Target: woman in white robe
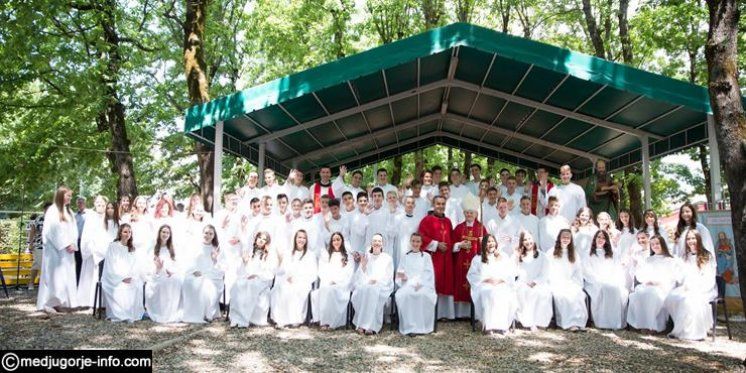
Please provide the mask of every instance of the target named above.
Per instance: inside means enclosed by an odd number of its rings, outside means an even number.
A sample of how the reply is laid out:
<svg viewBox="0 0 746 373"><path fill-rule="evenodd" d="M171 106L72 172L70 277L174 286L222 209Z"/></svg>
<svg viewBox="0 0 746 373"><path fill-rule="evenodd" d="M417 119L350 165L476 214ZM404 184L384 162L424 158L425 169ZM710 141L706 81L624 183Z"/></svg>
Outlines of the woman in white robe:
<svg viewBox="0 0 746 373"><path fill-rule="evenodd" d="M131 211L129 224L132 229L133 244L136 248L136 252L140 255L144 262L150 262L153 255L153 248L155 244L152 223L153 225L153 218L148 211L147 206L147 199L143 196L137 196L133 203L133 207Z"/></svg>
<svg viewBox="0 0 746 373"><path fill-rule="evenodd" d="M718 296L715 278L716 274L716 261L713 255L705 248L704 239L696 230L689 230L686 235L687 254L685 254L682 275L682 284L671 292L665 301L664 306L673 319L674 326L669 336L682 339L693 340L701 340L705 338L713 323L713 316L709 302Z"/></svg>
<svg viewBox="0 0 746 373"><path fill-rule="evenodd" d="M355 289L352 294L351 300L355 313L353 320L359 334L371 335L379 332L383 324L384 308L393 290L394 285L393 278L393 261L390 255L383 252L383 236L379 234L374 234L371 239L371 247L368 253L361 257L360 267L356 273Z"/></svg>
<svg viewBox="0 0 746 373"><path fill-rule="evenodd" d="M551 253L554 249L559 232L563 229L570 229L570 223L566 218L559 214L560 208L559 202L556 196L550 196L548 199L548 207L549 213L539 220L539 236L537 239L539 243L539 248L545 253Z"/></svg>
<svg viewBox="0 0 746 373"><path fill-rule="evenodd" d="M572 234L569 229L562 229L558 235L554 250L549 258L549 268L548 279L553 298L555 319L556 325L561 328L572 331L576 331L584 329L587 323L588 315L586 304L586 295L583 289L582 265L579 257L575 251Z"/></svg>
<svg viewBox="0 0 746 373"><path fill-rule="evenodd" d="M150 319L158 323L173 323L181 320L180 300L182 288L183 276L177 264L175 251L173 243L172 228L168 225L162 225L158 231L157 243L154 249L153 263L146 283L145 294L145 305Z"/></svg>
<svg viewBox="0 0 746 373"><path fill-rule="evenodd" d="M355 266L345 247L344 237L340 232L336 232L331 235L328 249L322 253L319 263L319 288L312 292L312 307L313 321L318 322L322 330L336 329L345 325L347 316L347 307L349 302L353 276L355 270Z"/></svg>
<svg viewBox="0 0 746 373"><path fill-rule="evenodd" d="M433 263L430 255L421 251L422 239L420 233L413 233L410 237L410 250L402 257L397 270L395 279L398 289L395 294L395 299L398 310L399 320L399 330L402 335L417 334L427 334L433 332L435 314L434 314L437 297L435 290Z"/></svg>
<svg viewBox="0 0 746 373"><path fill-rule="evenodd" d="M239 197L235 194L229 193L224 196L225 202L225 208L218 212L214 220L218 233L222 239L221 254L225 272L225 290L226 296L225 303L230 305L230 297L232 293L232 287L235 282L242 255L241 230L241 224L242 216L238 210Z"/></svg>
<svg viewBox="0 0 746 373"><path fill-rule="evenodd" d="M605 230L598 230L594 237L589 256L583 263L583 273L585 281L585 289L590 298L592 320L596 328L618 330L626 327L626 313L629 293L626 282L625 272L618 254L615 254L611 244L611 239Z"/></svg>
<svg viewBox="0 0 746 373"><path fill-rule="evenodd" d="M666 323L669 315L664 306L664 302L680 277L681 266L680 261L670 254L664 238L657 235L650 238L650 247L655 254L646 259L644 263L639 266L635 273L637 285L633 293L629 297L629 303L627 317L627 321L631 327L650 333L661 332L666 329Z"/></svg>
<svg viewBox="0 0 746 373"><path fill-rule="evenodd" d="M593 238L598 230L598 228L595 224L592 210L587 207L583 207L577 212L575 221L572 225L573 241L576 253L582 261L586 260L588 258Z"/></svg>
<svg viewBox="0 0 746 373"><path fill-rule="evenodd" d="M672 256L679 258L684 258L688 253L686 240L686 236L689 231L696 230L701 235L703 246L711 255L715 255L713 239L707 227L697 221L697 215L696 208L689 203L684 203L680 208L679 215L679 219L674 237L675 244L673 249Z"/></svg>
<svg viewBox="0 0 746 373"><path fill-rule="evenodd" d="M649 235L644 231L637 231L635 235L636 237L636 243L630 246L630 247L622 256L622 264L625 269L626 281L627 289L631 291L634 289L634 283L636 270L643 264L645 263L647 258L651 256L651 252L649 244Z"/></svg>
<svg viewBox="0 0 746 373"><path fill-rule="evenodd" d="M598 225L598 229L605 231L608 235L611 242L611 246L615 256L618 262L621 257L621 251L619 245L621 238L621 232L617 229L611 216L608 212L602 211L596 215L596 221Z"/></svg>
<svg viewBox="0 0 746 373"><path fill-rule="evenodd" d="M104 267L101 281L106 307L106 318L115 322L123 321L132 322L141 320L144 313L143 298L143 263L134 246L131 227L127 223L120 225L116 240L109 245L104 261Z"/></svg>
<svg viewBox="0 0 746 373"><path fill-rule="evenodd" d="M74 252L77 250L78 231L74 215L69 206L72 196L72 190L62 186L57 189L55 196L54 204L45 211L44 224L42 229L43 249L43 256L39 289L37 297L37 309L52 313L65 311L78 306Z"/></svg>
<svg viewBox="0 0 746 373"><path fill-rule="evenodd" d="M219 300L223 291L223 281L224 273L219 264L220 249L216 229L211 225L206 225L203 230L203 239L195 251L197 253L189 263L185 263L185 270L182 286L182 321L189 323L202 323L209 322L220 316Z"/></svg>
<svg viewBox="0 0 746 373"><path fill-rule="evenodd" d="M95 213L87 215L81 239L81 253L83 260L81 267L77 293L79 305L85 307L92 307L93 303L96 284L99 276L99 264L105 256L110 243L113 242L117 234L119 223L116 215L118 210L114 204L107 201L106 197L102 196L97 196L94 203L95 209Z"/></svg>
<svg viewBox="0 0 746 373"><path fill-rule="evenodd" d="M666 242L666 247L672 250L674 246L669 233L665 227L660 227L657 215L654 210L650 209L644 211L643 216L643 221L641 225L639 230L647 232L649 239L656 235L661 236Z"/></svg>
<svg viewBox="0 0 746 373"><path fill-rule="evenodd" d="M539 250L530 231L523 230L519 237L519 246L513 257L518 269L517 287L516 285L518 304L517 319L523 327L535 331L539 328L546 328L549 324L553 315L552 304L552 296L547 279L549 268L549 262L545 253Z"/></svg>
<svg viewBox="0 0 746 373"><path fill-rule="evenodd" d="M232 299L229 317L231 326L247 327L251 325L264 326L268 325L268 320L270 305L270 287L277 271L277 255L270 251L271 237L266 231L260 231L255 234L252 251L244 250L242 254L242 259L237 271L236 281L232 290Z"/></svg>
<svg viewBox="0 0 746 373"><path fill-rule="evenodd" d="M630 249L637 241L636 235L637 231L634 220L628 209L620 209L616 223L616 228L619 233L619 236L617 246L617 250L623 259L627 255Z"/></svg>
<svg viewBox="0 0 746 373"><path fill-rule="evenodd" d="M276 274L276 280L270 294L271 317L278 328L289 326L295 327L305 322L308 310L308 296L317 277L317 260L313 251L308 250L308 234L302 229L295 232L293 240L293 250L282 259L282 263Z"/></svg>

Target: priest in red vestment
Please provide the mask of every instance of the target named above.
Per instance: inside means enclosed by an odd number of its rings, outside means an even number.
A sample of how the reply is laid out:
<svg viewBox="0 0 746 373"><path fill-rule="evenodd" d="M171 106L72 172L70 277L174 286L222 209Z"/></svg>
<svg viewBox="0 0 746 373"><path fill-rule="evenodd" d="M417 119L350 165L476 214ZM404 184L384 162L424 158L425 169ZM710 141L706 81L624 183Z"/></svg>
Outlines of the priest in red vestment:
<svg viewBox="0 0 746 373"><path fill-rule="evenodd" d="M329 196L330 200L336 198L333 191L331 177L331 167L324 166L319 170L320 181L316 182L311 186L310 190L311 194L311 198L313 199L314 213L315 214L321 211L321 197L325 195Z"/></svg>
<svg viewBox="0 0 746 373"><path fill-rule="evenodd" d="M480 203L477 197L470 193L462 199L462 206L464 213L465 221L457 225L454 230L452 235L454 263L453 273L455 312L457 318L470 316L470 286L467 280L467 276L473 257L479 254L482 238L486 236L487 232L483 225L477 219Z"/></svg>
<svg viewBox="0 0 746 373"><path fill-rule="evenodd" d="M451 222L445 215L445 207L446 201L444 197L440 196L433 197L433 212L421 220L418 230L422 237L423 241L423 247L431 253L435 278L436 291L438 295L438 318L447 318L451 319L455 318L453 298L454 291L453 286L453 257L452 226Z"/></svg>

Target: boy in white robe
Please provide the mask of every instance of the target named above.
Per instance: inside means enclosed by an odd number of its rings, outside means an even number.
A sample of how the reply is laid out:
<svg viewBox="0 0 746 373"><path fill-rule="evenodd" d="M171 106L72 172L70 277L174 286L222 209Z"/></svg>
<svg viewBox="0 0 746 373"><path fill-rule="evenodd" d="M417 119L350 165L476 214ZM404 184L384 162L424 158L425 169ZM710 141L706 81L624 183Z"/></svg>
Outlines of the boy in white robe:
<svg viewBox="0 0 746 373"><path fill-rule="evenodd" d="M425 254L420 250L422 245L422 237L417 233L412 233L410 237L410 250L402 258L396 273L396 282L398 289L395 294L395 299L399 316L399 330L402 335L415 334L427 334L433 332L435 315L434 308L437 301L437 296L435 289L433 265L429 254Z"/></svg>

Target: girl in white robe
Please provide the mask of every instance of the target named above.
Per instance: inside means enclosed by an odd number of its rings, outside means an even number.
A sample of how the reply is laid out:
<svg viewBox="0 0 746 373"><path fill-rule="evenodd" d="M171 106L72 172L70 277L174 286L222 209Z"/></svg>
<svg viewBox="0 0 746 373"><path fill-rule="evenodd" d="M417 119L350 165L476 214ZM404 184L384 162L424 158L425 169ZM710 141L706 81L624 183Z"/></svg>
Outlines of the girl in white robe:
<svg viewBox="0 0 746 373"><path fill-rule="evenodd" d="M618 330L626 327L626 313L629 293L626 282L625 272L618 255L614 253L611 243L611 239L605 230L598 230L594 237L589 256L583 263L583 271L585 282L585 289L590 298L591 314L595 328Z"/></svg>
<svg viewBox="0 0 746 373"><path fill-rule="evenodd" d="M665 301L664 306L673 319L674 326L669 336L682 339L695 340L701 340L705 338L713 323L713 316L709 302L718 297L715 278L716 274L716 261L711 253L705 247L702 236L695 230L689 230L686 235L687 255L685 255L682 273L682 284L671 292Z"/></svg>
<svg viewBox="0 0 746 373"><path fill-rule="evenodd" d="M145 305L150 319L158 323L173 323L181 320L180 300L182 288L183 276L177 264L171 227L167 225L159 227L157 242L154 251L153 263L145 289Z"/></svg>
<svg viewBox="0 0 746 373"><path fill-rule="evenodd" d="M141 320L144 313L143 298L143 263L134 246L131 227L127 223L120 225L116 240L110 244L104 262L104 267L101 281L106 307L106 318L114 322L123 321L132 322Z"/></svg>
<svg viewBox="0 0 746 373"><path fill-rule="evenodd" d="M673 249L672 256L679 258L683 258L687 253L686 235L689 231L696 230L701 235L703 246L711 255L715 255L713 239L707 227L697 221L697 215L696 208L689 203L684 203L680 208L679 215L679 219L674 237L675 244Z"/></svg>
<svg viewBox="0 0 746 373"><path fill-rule="evenodd" d="M499 248L494 235L489 234L482 240L481 254L473 258L467 276L471 289L471 296L475 309L475 318L481 322L483 331L490 334L497 333L502 335L508 331L514 321L518 305L516 293L514 288L515 280L518 271L513 260Z"/></svg>
<svg viewBox="0 0 746 373"><path fill-rule="evenodd" d="M91 215L87 215L81 239L81 253L83 260L81 267L81 273L78 285L78 299L79 305L86 307L92 307L93 303L96 284L99 276L99 264L104 258L110 243L113 242L117 234L119 223L116 215L118 210L114 204L106 201L106 197L102 196L97 196L95 202L95 206L96 212Z"/></svg>
<svg viewBox="0 0 746 373"><path fill-rule="evenodd" d="M523 327L528 328L532 331L536 331L538 327L545 328L550 324L553 313L552 306L552 296L547 279L549 268L549 262L545 253L538 249L531 233L523 229L519 237L519 246L514 255L514 260L518 269L517 287L516 285L518 305L517 319Z"/></svg>
<svg viewBox="0 0 746 373"><path fill-rule="evenodd" d="M360 267L357 272L355 284L355 289L352 294L351 300L355 313L353 321L358 333L369 335L379 332L383 324L384 308L393 290L394 285L393 278L393 261L389 254L383 253L383 235L374 233L371 240L371 247L368 253L361 257Z"/></svg>
<svg viewBox="0 0 746 373"><path fill-rule="evenodd" d="M627 289L631 291L634 289L635 272L646 260L652 254L649 245L649 239L648 234L644 231L637 231L635 235L636 237L636 243L630 246L628 250L622 255L622 264L625 269L626 281Z"/></svg>
<svg viewBox="0 0 746 373"><path fill-rule="evenodd" d="M545 253L551 253L554 249L559 232L563 229L570 229L570 223L566 218L559 214L560 208L559 202L556 196L550 196L547 201L549 213L539 220L539 238L538 236L539 248Z"/></svg>
<svg viewBox="0 0 746 373"><path fill-rule="evenodd" d="M355 270L355 266L345 247L344 237L340 232L336 232L331 235L328 249L322 253L319 263L319 289L312 291L312 308L313 320L319 323L322 330L336 329L345 325L347 316L347 307L349 302L353 276Z"/></svg>
<svg viewBox="0 0 746 373"><path fill-rule="evenodd" d="M235 194L229 193L224 196L225 202L225 208L217 213L214 222L222 239L221 252L221 259L224 266L225 274L225 290L226 296L225 303L230 305L230 297L232 293L232 287L235 282L242 255L241 228L241 223L242 217L237 208L239 201L239 197Z"/></svg>
<svg viewBox="0 0 746 373"><path fill-rule="evenodd" d="M671 238L668 230L664 227L659 226L659 223L657 215L654 210L650 209L643 212L643 221L639 229L641 231L645 231L648 235L649 239L656 235L661 236L666 242L666 247L673 249L673 243L670 238Z"/></svg>
<svg viewBox="0 0 746 373"><path fill-rule="evenodd" d="M598 231L598 227L594 224L593 219L594 219L592 210L587 207L583 207L577 212L575 222L572 227L573 237L573 242L575 249L577 255L583 260L587 259L589 255L592 242L596 232Z"/></svg>
<svg viewBox="0 0 746 373"><path fill-rule="evenodd" d="M576 331L584 329L587 323L588 315L586 304L586 295L583 289L582 265L573 245L572 232L568 229L562 229L558 235L554 250L549 258L549 268L548 279L552 294L554 303L555 322L558 327L572 331Z"/></svg>
<svg viewBox="0 0 746 373"><path fill-rule="evenodd" d="M437 299L435 289L433 264L430 255L421 251L422 237L418 232L410 235L410 251L403 255L396 273L396 282L398 289L395 294L395 299L398 310L399 320L399 330L402 335L415 334L427 334L433 332L435 315L434 310Z"/></svg>
<svg viewBox="0 0 746 373"><path fill-rule="evenodd" d="M271 236L266 231L260 231L255 234L252 251L244 250L232 291L232 299L229 316L231 326L246 327L252 325L267 326L270 306L270 287L277 271L277 257L270 248Z"/></svg>
<svg viewBox="0 0 746 373"><path fill-rule="evenodd" d="M293 249L288 256L284 257L281 265L277 272L275 284L270 293L271 317L278 328L289 326L298 326L305 322L308 310L308 296L317 277L317 260L313 251L308 250L308 235L304 229L296 231L293 240Z"/></svg>
<svg viewBox="0 0 746 373"><path fill-rule="evenodd" d="M147 199L143 196L137 196L134 201L129 223L132 229L133 244L136 248L136 252L140 255L143 262L149 262L153 254L153 248L155 244L152 224L154 220L147 210Z"/></svg>
<svg viewBox="0 0 746 373"><path fill-rule="evenodd" d="M639 266L635 273L637 285L633 293L629 297L629 303L627 317L627 321L633 328L651 333L664 331L669 314L664 307L664 302L680 277L681 266L679 261L670 254L664 238L657 235L650 238L650 247L655 255L648 257L644 263Z"/></svg>
<svg viewBox="0 0 746 373"><path fill-rule="evenodd" d="M621 238L621 233L616 227L609 213L605 212L601 212L596 215L596 221L598 225L599 230L605 231L608 235L611 242L611 246L615 256L618 262L621 257L621 250L619 245Z"/></svg>
<svg viewBox="0 0 746 373"><path fill-rule="evenodd" d="M55 195L54 204L45 211L44 224L42 230L43 248L43 256L40 283L37 299L37 309L49 312L56 312L67 311L78 306L74 252L77 250L78 231L75 218L69 207L73 191L61 185Z"/></svg>
<svg viewBox="0 0 746 373"><path fill-rule="evenodd" d="M634 220L628 209L620 209L617 220L615 224L616 228L619 233L619 236L617 245L618 251L623 259L627 254L631 246L635 244L637 241L636 235L637 231Z"/></svg>
<svg viewBox="0 0 746 373"><path fill-rule="evenodd" d="M223 291L223 283L224 273L219 264L220 248L215 228L211 225L207 225L203 230L203 239L195 251L198 254L193 257L191 262L185 264L184 280L182 284L182 321L189 323L202 323L209 322L220 316L219 301Z"/></svg>

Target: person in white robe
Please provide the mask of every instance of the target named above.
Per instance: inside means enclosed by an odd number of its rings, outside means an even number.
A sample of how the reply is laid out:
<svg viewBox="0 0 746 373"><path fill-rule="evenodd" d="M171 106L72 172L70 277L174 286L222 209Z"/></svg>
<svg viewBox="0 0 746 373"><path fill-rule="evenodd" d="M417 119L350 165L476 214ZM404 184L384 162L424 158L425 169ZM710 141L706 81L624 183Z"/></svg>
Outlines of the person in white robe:
<svg viewBox="0 0 746 373"><path fill-rule="evenodd" d="M144 313L143 296L143 285L144 277L142 256L137 253L133 243L132 228L127 224L121 224L116 240L109 245L104 261L104 267L101 281L103 293L106 305L106 319L116 322L123 321L132 322L141 320Z"/></svg>
<svg viewBox="0 0 746 373"><path fill-rule="evenodd" d="M231 327L247 327L251 325L264 326L268 325L268 321L270 305L270 289L277 270L278 258L273 253L270 247L272 238L267 232L261 231L256 234L251 249L244 249L240 266L238 268L237 282L234 284L232 297L233 301L230 307L229 317Z"/></svg>
<svg viewBox="0 0 746 373"><path fill-rule="evenodd" d="M634 221L628 209L620 209L616 223L616 228L619 232L619 237L617 245L618 251L623 258L627 255L633 245L638 241L636 236L637 230L635 226Z"/></svg>
<svg viewBox="0 0 746 373"><path fill-rule="evenodd" d="M328 243L331 237L334 232L340 232L344 237L349 238L350 234L350 225L349 227L350 216L342 214L342 210L339 199L336 198L329 201L329 207L330 213L325 216L323 225L324 227L322 240L325 244L318 248L321 250L320 255L326 249L326 243Z"/></svg>
<svg viewBox="0 0 746 373"><path fill-rule="evenodd" d="M305 322L308 309L308 298L313 284L317 278L317 260L313 253L309 250L307 234L304 230L297 230L294 239L294 248L290 254L282 260L281 266L276 273L276 280L270 294L271 317L278 328L289 326L298 326Z"/></svg>
<svg viewBox="0 0 746 373"><path fill-rule="evenodd" d="M274 201L276 201L279 194L287 194L285 187L277 182L276 176L274 170L268 168L264 170L264 177L265 185L261 189L259 193L260 197L269 196ZM273 212L277 213L278 208L275 204Z"/></svg>
<svg viewBox="0 0 746 373"><path fill-rule="evenodd" d="M665 300L664 306L673 320L674 326L669 336L681 339L692 340L701 340L705 338L713 323L713 316L709 302L717 298L718 293L715 279L716 273L716 259L706 248L704 244L704 238L695 230L689 230L685 237L687 252L684 257L683 269L681 275L681 285L673 290Z"/></svg>
<svg viewBox="0 0 746 373"><path fill-rule="evenodd" d="M427 334L433 332L435 315L434 310L437 300L437 295L435 291L434 273L432 261L430 255L421 251L422 241L421 235L417 232L410 234L410 249L402 258L396 273L395 281L398 288L395 294L395 299L399 317L399 330L402 335L417 334Z"/></svg>
<svg viewBox="0 0 746 373"><path fill-rule="evenodd" d="M310 199L303 202L301 218L292 221L289 232L291 236L286 238L286 248L291 248L295 244L291 241L295 238L295 233L300 230L304 230L307 234L308 248L315 258L318 258L320 252L325 246L325 228L322 214L313 214L313 203ZM289 249L286 249L282 252L289 252Z"/></svg>
<svg viewBox="0 0 746 373"><path fill-rule="evenodd" d="M287 199L291 201L297 198L302 201L311 198L310 192L309 188L303 185L303 173L296 169L295 170L291 170L286 181L285 186Z"/></svg>
<svg viewBox="0 0 746 373"><path fill-rule="evenodd" d="M374 184L373 188L379 188L383 191L383 196L385 196L391 191L398 192L397 187L393 185L388 182L388 174L386 169L381 168L376 171L376 180Z"/></svg>
<svg viewBox="0 0 746 373"><path fill-rule="evenodd" d="M643 212L643 222L638 230L645 231L651 239L653 236L658 235L662 237L666 242L666 246L669 250L673 250L674 246L674 241L671 240L672 236L666 227L659 225L658 217L656 212L652 209L648 209Z"/></svg>
<svg viewBox="0 0 746 373"><path fill-rule="evenodd" d="M666 323L669 316L668 312L664 306L664 302L680 278L681 266L680 259L674 258L670 253L665 241L661 236L656 235L650 238L650 247L654 254L646 259L644 263L639 266L635 273L635 279L638 284L630 295L627 317L628 324L633 328L650 333L662 332L666 327Z"/></svg>
<svg viewBox="0 0 746 373"><path fill-rule="evenodd" d="M523 196L520 201L520 211L515 215L520 229L528 231L532 236L533 240L538 240L539 236L539 219L535 215L531 214L531 199L527 196Z"/></svg>
<svg viewBox="0 0 746 373"><path fill-rule="evenodd" d="M143 196L137 196L133 203L133 208L130 213L129 223L132 229L132 234L133 244L136 249L136 253L140 256L143 263L147 262L152 258L154 243L153 239L154 235L153 221L153 217L149 212L147 208L147 198Z"/></svg>
<svg viewBox="0 0 746 373"><path fill-rule="evenodd" d="M385 231L389 214L387 213L388 207L384 205L384 199L385 197L381 188L374 187L370 193L371 199L371 204L369 205L368 218L368 228L366 232L365 242L367 246L371 242L372 236L378 233L384 235L384 239L386 239ZM387 251L385 247L383 251ZM391 254L389 250L389 255Z"/></svg>
<svg viewBox="0 0 746 373"><path fill-rule="evenodd" d="M592 242L598 228L595 224L593 218L593 212L588 207L583 207L578 212L574 221L572 222L573 242L575 246L576 252L580 257L583 260L587 259L589 255Z"/></svg>
<svg viewBox="0 0 746 373"><path fill-rule="evenodd" d="M78 306L78 300L76 284L76 274L74 253L77 249L78 231L75 218L69 206L72 196L72 191L62 185L56 192L54 202L45 212L42 231L43 253L39 290L37 296L36 308L50 313L70 310Z"/></svg>
<svg viewBox="0 0 746 373"><path fill-rule="evenodd" d="M394 268L397 268L399 260L398 236L399 232L399 228L396 217L402 211L399 207L397 192L391 191L386 196L386 206L382 207L383 212L380 212L372 221L375 227L381 227L379 233L384 234L384 247L383 251L391 256L394 264ZM379 221L376 219L383 217L383 221Z"/></svg>
<svg viewBox="0 0 746 373"><path fill-rule="evenodd" d="M546 253L551 253L554 251L559 232L564 229L570 229L570 223L566 218L559 214L559 200L555 197L549 197L547 204L549 213L539 220L539 248Z"/></svg>
<svg viewBox="0 0 746 373"><path fill-rule="evenodd" d="M347 321L347 307L350 300L353 276L355 269L354 264L345 247L345 240L341 232L335 232L331 235L328 248L322 252L318 263L319 288L311 292L312 309L312 322L318 322L322 330L336 329L345 325Z"/></svg>
<svg viewBox="0 0 746 373"><path fill-rule="evenodd" d="M598 230L593 238L588 258L583 261L583 272L585 283L585 289L590 299L592 320L595 328L617 330L626 327L626 316L629 292L627 287L625 273L619 255L615 254L611 244L611 239L605 230Z"/></svg>
<svg viewBox="0 0 746 373"><path fill-rule="evenodd" d="M545 253L539 250L532 234L524 229L519 236L519 247L514 256L518 271L517 284L517 294L518 304L517 319L523 327L528 328L533 332L540 328L546 328L550 324L553 313L552 306L552 294L547 279L549 272L549 262Z"/></svg>
<svg viewBox="0 0 746 373"><path fill-rule="evenodd" d="M569 165L563 165L560 169L560 183L554 186L547 194L547 198L554 196L557 197L560 203L560 215L564 216L570 222L574 220L578 212L581 208L586 207L586 198L584 189L571 181L572 173L571 169Z"/></svg>
<svg viewBox="0 0 746 373"><path fill-rule="evenodd" d="M411 186L410 193L406 194L408 198L410 196L414 198L414 203L415 205L413 214L418 216L423 217L427 215L428 211L432 210L431 200L426 197L424 191L423 191L421 182L418 180L413 180Z"/></svg>
<svg viewBox="0 0 746 373"><path fill-rule="evenodd" d="M509 329L514 321L518 306L518 302L515 290L515 279L518 273L514 260L501 250L494 236L488 234L482 241L481 255L475 256L472 260L467 276L471 289L471 296L475 309L475 318L481 322L483 331L487 333L504 335Z"/></svg>
<svg viewBox="0 0 746 373"><path fill-rule="evenodd" d="M214 223L217 229L218 236L221 237L222 243L220 246L221 254L221 261L225 276L224 280L225 292L225 303L230 305L230 298L232 287L236 280L237 268L241 261L242 241L241 223L242 215L238 210L239 200L238 194L228 193L224 196L225 204L225 208L220 210L215 216Z"/></svg>
<svg viewBox="0 0 746 373"><path fill-rule="evenodd" d="M253 243L256 238L256 234L260 232L267 232L273 243L269 246L270 254L275 256L275 261L279 263L279 258L284 255L290 246L291 235L290 228L293 222L289 223L282 217L273 212L275 200L268 196L261 197L260 208L260 213L248 224L251 226L244 230L242 242L243 242L243 250L253 251ZM240 265L240 261L236 264Z"/></svg>
<svg viewBox="0 0 746 373"><path fill-rule="evenodd" d="M614 255L620 258L622 254L619 244L621 239L621 232L616 227L612 219L610 213L603 211L596 215L596 220L599 230L603 230L608 234L611 241L611 245L614 252Z"/></svg>
<svg viewBox="0 0 746 373"><path fill-rule="evenodd" d="M487 197L482 203L482 205L480 221L485 222L485 223L497 217L498 213L497 206L498 208L498 199L499 195L498 188L490 187L487 191Z"/></svg>
<svg viewBox="0 0 746 373"><path fill-rule="evenodd" d="M520 230L520 223L515 215L509 213L508 202L505 198L501 197L498 200L498 215L486 223L485 226L486 230L497 239L499 248L510 257L518 246L518 241Z"/></svg>
<svg viewBox="0 0 746 373"><path fill-rule="evenodd" d="M341 197L340 212L343 216L349 216L353 214L357 209L356 202L355 204L356 199L352 192L348 191L344 191Z"/></svg>
<svg viewBox="0 0 746 373"><path fill-rule="evenodd" d="M357 333L371 335L379 332L383 324L384 308L394 288L393 275L393 262L391 257L383 251L383 237L380 233L372 236L370 250L361 258L360 267L356 273L355 288L350 299L355 312L352 323L357 327Z"/></svg>
<svg viewBox="0 0 746 373"><path fill-rule="evenodd" d="M363 175L361 171L357 170L352 173L351 178L351 184L347 184L344 182L344 178L347 173L347 167L343 165L339 167L339 174L337 178L333 181L332 186L332 190L335 197L339 198L346 192L350 192L354 198L361 192L366 192L362 186Z"/></svg>
<svg viewBox="0 0 746 373"><path fill-rule="evenodd" d="M219 302L224 290L224 272L219 263L220 253L219 242L215 227L207 224L203 230L203 238L194 252L199 253L191 258L191 262L185 264L184 280L182 286L182 321L189 323L203 323L210 322L220 316Z"/></svg>
<svg viewBox="0 0 746 373"><path fill-rule="evenodd" d="M586 295L583 289L582 265L580 259L575 250L570 229L562 229L559 233L553 250L548 253L549 264L548 279L554 303L555 322L558 327L572 331L576 331L584 329L587 323L588 315L586 304Z"/></svg>
<svg viewBox="0 0 746 373"><path fill-rule="evenodd" d="M239 209L242 213L247 214L251 209L250 204L252 199L261 197L259 193L260 189L258 186L259 177L257 172L251 171L249 174L245 185L237 190L236 193L240 198Z"/></svg>
<svg viewBox="0 0 746 373"><path fill-rule="evenodd" d="M501 197L507 199L509 214L515 215L519 213L521 208L520 203L521 199L524 195L516 189L517 184L516 180L514 176L509 176L507 180L507 188L505 193Z"/></svg>
<svg viewBox="0 0 746 373"><path fill-rule="evenodd" d="M364 255L365 251L367 233L369 225L369 219L367 214L368 200L367 194L361 193L356 197L358 207L355 212L350 215L350 236L348 240L349 247L349 252L353 257L356 263L359 262L361 255Z"/></svg>
<svg viewBox="0 0 746 373"><path fill-rule="evenodd" d="M460 206L462 205L462 200L466 195L470 193L470 189L462 182L464 181L463 176L459 170L454 168L449 173L449 180L451 183L449 187L449 194L448 199L452 199L454 204ZM454 226L460 224L463 220L456 222L454 222Z"/></svg>
<svg viewBox="0 0 746 373"><path fill-rule="evenodd" d="M418 215L416 207L417 199L413 196L408 196L404 198L404 206L403 210L400 210L394 218L395 226L398 231L396 235L396 239L393 256L395 267L395 272L398 268L398 265L401 261L402 257L407 254L410 248L411 235L417 232L421 221L424 215Z"/></svg>
<svg viewBox="0 0 746 373"><path fill-rule="evenodd" d="M180 306L182 289L183 275L177 263L171 227L163 224L158 231L158 236L151 268L148 274L145 289L145 306L149 318L157 323L174 323L181 321L181 311Z"/></svg>
<svg viewBox="0 0 746 373"><path fill-rule="evenodd" d="M679 214L679 219L674 237L674 246L672 254L675 257L682 258L686 256L687 252L686 236L689 231L696 230L701 236L704 247L710 254L715 255L714 244L711 234L708 228L697 221L697 215L696 208L689 203L685 203L680 207Z"/></svg>
<svg viewBox="0 0 746 373"><path fill-rule="evenodd" d="M636 241L625 253L621 255L622 264L625 269L626 281L627 288L631 291L634 290L634 283L636 270L643 264L645 263L647 258L651 255L649 244L649 238L646 232L642 231L637 231L635 235L636 237Z"/></svg>
<svg viewBox="0 0 746 373"><path fill-rule="evenodd" d="M99 264L106 254L109 244L114 241L118 230L118 220L116 217L117 210L114 204L107 201L106 197L102 196L97 196L94 202L95 211L92 216L88 216L85 223L81 240L81 253L83 260L81 267L81 274L77 289L78 305L85 307L93 307L94 294L99 275Z"/></svg>

